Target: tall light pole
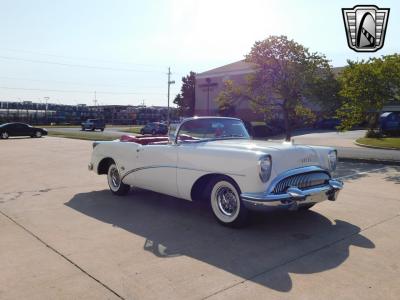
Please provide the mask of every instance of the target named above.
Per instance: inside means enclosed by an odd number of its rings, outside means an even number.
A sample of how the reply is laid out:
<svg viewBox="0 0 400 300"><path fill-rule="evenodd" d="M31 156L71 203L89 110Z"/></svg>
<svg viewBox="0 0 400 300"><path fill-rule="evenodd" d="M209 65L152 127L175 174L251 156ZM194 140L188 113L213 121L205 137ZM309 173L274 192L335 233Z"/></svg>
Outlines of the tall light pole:
<svg viewBox="0 0 400 300"><path fill-rule="evenodd" d="M50 98L51 97L44 97L45 103L45 120L47 125L48 117L48 112L47 114L48 110L48 102Z"/></svg>
<svg viewBox="0 0 400 300"><path fill-rule="evenodd" d="M170 85L175 83L175 81L171 81L170 78L171 74L170 67L168 69L168 99L167 117L167 125L171 124L170 123Z"/></svg>

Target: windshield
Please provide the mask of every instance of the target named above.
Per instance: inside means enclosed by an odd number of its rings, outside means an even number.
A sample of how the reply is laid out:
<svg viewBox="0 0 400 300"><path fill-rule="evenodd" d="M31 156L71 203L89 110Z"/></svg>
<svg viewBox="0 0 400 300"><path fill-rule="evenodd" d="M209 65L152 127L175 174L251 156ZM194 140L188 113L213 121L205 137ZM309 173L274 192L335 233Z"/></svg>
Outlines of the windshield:
<svg viewBox="0 0 400 300"><path fill-rule="evenodd" d="M242 121L236 119L212 118L207 118L203 119L195 119L185 122L179 129L177 141L183 142L194 142L211 140L222 139L233 139L231 138L249 139L249 135Z"/></svg>

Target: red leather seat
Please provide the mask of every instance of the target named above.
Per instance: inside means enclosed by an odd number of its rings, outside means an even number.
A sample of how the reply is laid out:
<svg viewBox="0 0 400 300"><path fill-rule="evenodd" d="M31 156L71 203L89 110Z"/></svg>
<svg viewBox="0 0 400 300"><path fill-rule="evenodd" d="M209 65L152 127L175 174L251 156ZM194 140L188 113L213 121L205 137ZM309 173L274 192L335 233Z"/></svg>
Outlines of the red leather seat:
<svg viewBox="0 0 400 300"><path fill-rule="evenodd" d="M120 139L121 142L134 142L142 145L155 144L164 144L168 143L169 140L168 137L164 136L140 136L126 135L122 135Z"/></svg>

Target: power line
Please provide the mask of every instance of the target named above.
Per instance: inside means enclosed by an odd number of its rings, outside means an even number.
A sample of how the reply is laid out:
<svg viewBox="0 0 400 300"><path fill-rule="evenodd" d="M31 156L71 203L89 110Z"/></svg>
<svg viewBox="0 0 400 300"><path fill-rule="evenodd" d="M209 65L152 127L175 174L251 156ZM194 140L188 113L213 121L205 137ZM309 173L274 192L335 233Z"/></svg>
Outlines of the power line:
<svg viewBox="0 0 400 300"><path fill-rule="evenodd" d="M150 64L146 64L130 62L122 61L118 61L99 59L88 58L59 55L35 51L16 49L10 49L0 48L0 50L4 51L13 52L17 52L35 54L45 56L49 56L53 57L64 58L72 60L87 60L100 62L116 64L126 64L140 66L158 68L162 69L165 67L163 66Z"/></svg>
<svg viewBox="0 0 400 300"><path fill-rule="evenodd" d="M119 87L129 87L133 88L131 84L119 85L113 85L102 83L87 83L66 81L50 80L44 80L27 78L11 77L4 76L0 76L0 79L20 80L23 81L35 82L54 83L68 84L72 85L85 86L98 86ZM158 89L162 89L165 87L157 86L144 86L139 88Z"/></svg>
<svg viewBox="0 0 400 300"><path fill-rule="evenodd" d="M23 58L4 56L0 56L0 59L21 61L35 63L46 64L63 66L70 67L88 68L93 69L99 69L106 70L119 71L134 72L153 73L157 73L161 74L162 72L157 71L143 70L130 69L120 68L107 67L97 66L88 65L74 64L65 63L48 61L40 60L27 59Z"/></svg>
<svg viewBox="0 0 400 300"><path fill-rule="evenodd" d="M35 88L28 88L14 87L10 87L0 86L0 89L14 90L35 91L51 92L72 93L84 93L93 94L93 91L70 90L47 89ZM165 93L156 93L148 92L150 93L144 92L119 92L101 91L97 91L98 94L122 95L165 95Z"/></svg>

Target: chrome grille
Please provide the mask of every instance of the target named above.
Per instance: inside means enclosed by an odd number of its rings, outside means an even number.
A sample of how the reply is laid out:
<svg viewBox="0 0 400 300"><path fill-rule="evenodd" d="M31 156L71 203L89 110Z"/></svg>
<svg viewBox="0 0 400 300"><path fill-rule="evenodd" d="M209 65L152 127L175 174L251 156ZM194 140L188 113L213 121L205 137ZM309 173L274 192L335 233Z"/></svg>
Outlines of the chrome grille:
<svg viewBox="0 0 400 300"><path fill-rule="evenodd" d="M305 189L324 184L330 177L327 173L321 172L314 172L310 173L306 173L290 176L285 178L277 183L273 190L273 194L278 194L286 192L287 188L292 186L297 187L301 189Z"/></svg>

